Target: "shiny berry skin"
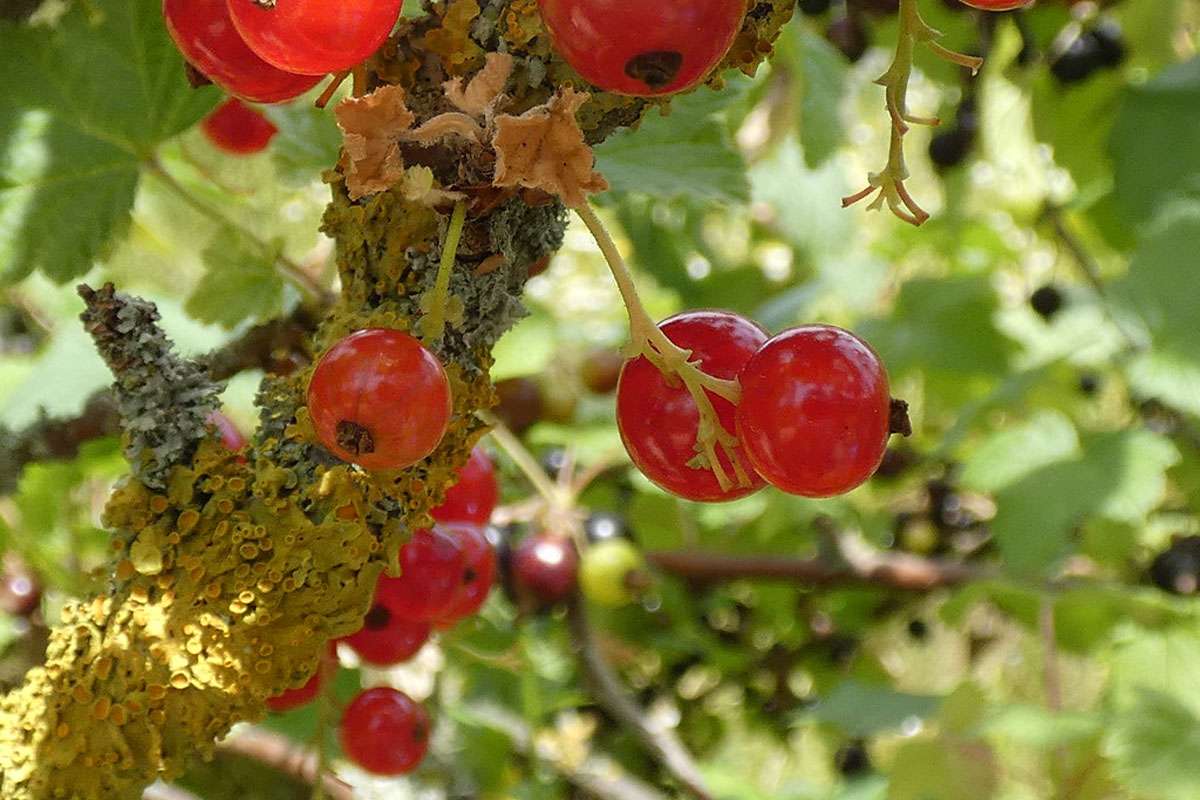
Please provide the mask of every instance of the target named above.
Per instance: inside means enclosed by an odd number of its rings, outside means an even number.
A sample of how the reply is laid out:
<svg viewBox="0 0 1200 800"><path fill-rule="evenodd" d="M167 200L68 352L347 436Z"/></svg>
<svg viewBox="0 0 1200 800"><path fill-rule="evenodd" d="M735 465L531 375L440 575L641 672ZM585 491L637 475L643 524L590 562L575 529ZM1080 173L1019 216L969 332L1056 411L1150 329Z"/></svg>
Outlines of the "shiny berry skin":
<svg viewBox="0 0 1200 800"><path fill-rule="evenodd" d="M394 27L404 0L279 0L269 5L250 0L227 0L229 12L238 31L251 49L261 58L280 69L306 75L322 75L355 67L378 50Z"/></svg>
<svg viewBox="0 0 1200 800"><path fill-rule="evenodd" d="M220 105L203 120L201 127L209 141L220 150L233 155L248 155L264 151L279 130L264 115L235 98L230 98Z"/></svg>
<svg viewBox="0 0 1200 800"><path fill-rule="evenodd" d="M451 624L476 613L488 597L496 578L497 556L495 549L488 540L482 527L468 524L449 524L440 527L446 533L456 538L463 553L460 582L454 597L439 618L439 623Z"/></svg>
<svg viewBox="0 0 1200 800"><path fill-rule="evenodd" d="M619 607L635 600L635 582L631 577L644 570L645 564L642 554L635 545L626 539L610 539L588 547L581 560L579 575L580 588L585 597L592 602L602 606Z"/></svg>
<svg viewBox="0 0 1200 800"><path fill-rule="evenodd" d="M495 475L495 468L485 451L478 446L473 449L467 462L458 472L458 480L446 493L445 501L431 512L434 519L443 522L467 522L483 525L487 523L498 501L499 490Z"/></svg>
<svg viewBox="0 0 1200 800"><path fill-rule="evenodd" d="M542 18L550 32L555 50L584 78L603 90L627 95L646 96L673 94L696 86L724 58L741 26L747 8L744 0L539 0Z"/></svg>
<svg viewBox="0 0 1200 800"><path fill-rule="evenodd" d="M430 635L430 626L426 623L408 620L396 613L384 602L377 601L366 615L361 630L343 639L365 662L378 666L391 666L408 660L422 648Z"/></svg>
<svg viewBox="0 0 1200 800"><path fill-rule="evenodd" d="M568 598L576 586L579 558L574 546L567 537L546 533L541 533L525 537L513 552L511 565L514 583L519 594L526 594L542 605L552 605Z"/></svg>
<svg viewBox="0 0 1200 800"><path fill-rule="evenodd" d="M888 376L878 356L867 344L846 330L826 325L809 325L787 330L767 342L747 363L741 374L742 397L736 413L738 435L753 468L773 485L787 492L808 497L827 497L850 491L869 478L882 461L890 433L890 400Z"/></svg>
<svg viewBox="0 0 1200 800"><path fill-rule="evenodd" d="M1026 7L1032 4L1033 0L960 0L966 5L980 10L998 12L1010 11Z"/></svg>
<svg viewBox="0 0 1200 800"><path fill-rule="evenodd" d="M167 29L185 59L198 71L231 94L251 102L274 103L293 99L317 84L321 77L296 74L276 68L254 54L235 29L228 10L226 0L163 0L163 12Z"/></svg>
<svg viewBox="0 0 1200 800"><path fill-rule="evenodd" d="M371 470L388 470L404 468L430 455L440 442L451 417L451 394L447 376L438 359L409 334L391 329L369 329L356 332L336 343L320 358L308 386L308 408L317 435L323 445L338 457Z"/></svg>
<svg viewBox="0 0 1200 800"><path fill-rule="evenodd" d="M458 538L439 528L418 530L399 551L400 577L381 576L375 600L384 604L394 613L412 621L429 622L442 618L456 599L463 580L464 551Z"/></svg>
<svg viewBox="0 0 1200 800"><path fill-rule="evenodd" d="M669 492L696 501L724 501L743 497L756 491L765 484L754 474L743 457L742 464L751 481L752 486L735 486L723 491L712 469L688 466L695 457L699 415L694 399L679 380L668 382L655 366L641 356L626 362L617 390L617 421L622 439L634 464L652 481ZM667 319L659 326L669 339L679 347L690 350L704 372L721 379L734 379L768 337L760 327L740 316L726 311L689 311ZM709 394L721 425L732 434L735 429L735 408L725 399ZM724 453L717 454L727 475L732 479L735 473Z"/></svg>
<svg viewBox="0 0 1200 800"><path fill-rule="evenodd" d="M377 687L361 692L344 711L339 728L339 738L343 750L350 759L364 770L379 775L398 775L410 772L418 766L426 754L431 726L429 716L423 707L405 694L389 687Z"/></svg>
<svg viewBox="0 0 1200 800"><path fill-rule="evenodd" d="M600 395L605 395L613 392L616 388L624 360L619 350L606 348L597 348L588 353L581 366L581 378L584 385L590 392Z"/></svg>

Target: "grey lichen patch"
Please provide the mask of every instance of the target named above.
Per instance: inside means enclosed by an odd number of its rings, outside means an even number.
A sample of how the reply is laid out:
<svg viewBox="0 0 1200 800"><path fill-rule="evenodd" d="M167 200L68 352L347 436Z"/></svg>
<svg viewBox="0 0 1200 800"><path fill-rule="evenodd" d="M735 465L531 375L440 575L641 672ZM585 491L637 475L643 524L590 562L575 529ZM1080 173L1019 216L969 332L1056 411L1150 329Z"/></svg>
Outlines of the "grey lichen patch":
<svg viewBox="0 0 1200 800"><path fill-rule="evenodd" d="M190 462L198 443L209 435L207 419L219 408L220 386L211 380L206 370L195 362L180 357L158 323L160 317L154 303L116 292L110 283L97 290L82 284L78 290L87 307L80 318L115 377L113 389L125 434L125 454L136 476L150 488L165 488L168 474L173 467Z"/></svg>

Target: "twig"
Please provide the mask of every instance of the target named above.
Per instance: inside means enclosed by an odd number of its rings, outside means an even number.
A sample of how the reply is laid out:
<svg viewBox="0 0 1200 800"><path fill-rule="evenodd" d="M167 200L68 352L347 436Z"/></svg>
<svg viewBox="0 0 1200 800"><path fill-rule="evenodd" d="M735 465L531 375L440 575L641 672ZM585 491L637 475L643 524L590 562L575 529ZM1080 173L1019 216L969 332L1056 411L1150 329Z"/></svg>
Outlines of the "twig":
<svg viewBox="0 0 1200 800"><path fill-rule="evenodd" d="M966 564L930 559L906 553L863 552L838 562L822 557L802 559L773 556L740 556L692 551L658 551L646 553L647 561L660 570L686 579L715 582L741 579L785 581L817 586L869 585L921 592L958 585L987 576L985 572Z"/></svg>
<svg viewBox="0 0 1200 800"><path fill-rule="evenodd" d="M557 505L561 502L561 494L529 452L500 419L490 412L481 411L476 415L491 427L490 435L496 443L512 460L548 504Z"/></svg>
<svg viewBox="0 0 1200 800"><path fill-rule="evenodd" d="M326 305L332 303L333 297L332 293L294 261L286 257L248 228L231 220L228 216L199 199L164 168L158 160L150 159L144 163L145 170L160 180L164 186L200 214L236 232L273 260L279 273L311 300Z"/></svg>
<svg viewBox="0 0 1200 800"><path fill-rule="evenodd" d="M574 597L569 606L568 619L574 647L599 703L619 722L626 727L675 779L686 792L699 800L712 800L712 796L695 762L672 729L655 725L636 704L600 651L589 623L584 605L580 598Z"/></svg>
<svg viewBox="0 0 1200 800"><path fill-rule="evenodd" d="M285 736L255 727L251 727L228 738L218 744L218 749L257 761L284 774L315 786L319 772L319 760L317 754L310 748L300 746ZM329 772L321 776L320 785L330 800L355 800L352 788Z"/></svg>
<svg viewBox="0 0 1200 800"><path fill-rule="evenodd" d="M438 342L442 337L446 320L449 295L449 287L457 252L465 221L466 203L460 199L455 204L446 232L434 286L430 295L429 308L420 322L421 330L428 342Z"/></svg>
<svg viewBox="0 0 1200 800"><path fill-rule="evenodd" d="M515 715L499 706L473 706L469 714L478 721L501 732L509 738L516 750L527 757L534 758L554 769L566 780L582 791L601 800L667 800L667 796L625 772L616 762L604 755L591 754L580 764L571 763L559 757L552 744L536 739L527 725Z"/></svg>

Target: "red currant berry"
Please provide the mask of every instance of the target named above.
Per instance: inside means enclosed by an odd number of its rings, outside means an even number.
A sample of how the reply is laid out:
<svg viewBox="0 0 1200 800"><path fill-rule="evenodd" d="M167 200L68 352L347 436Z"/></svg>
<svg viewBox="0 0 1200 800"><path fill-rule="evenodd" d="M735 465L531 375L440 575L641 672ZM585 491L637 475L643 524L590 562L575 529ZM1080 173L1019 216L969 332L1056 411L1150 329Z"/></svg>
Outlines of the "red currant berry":
<svg viewBox="0 0 1200 800"><path fill-rule="evenodd" d="M445 501L430 512L435 519L442 522L468 522L483 525L487 523L498 501L499 491L492 462L482 448L475 446L466 464L458 472L458 482L447 491Z"/></svg>
<svg viewBox="0 0 1200 800"><path fill-rule="evenodd" d="M361 629L343 640L366 662L378 666L390 666L406 661L417 653L426 642L430 633L430 627L427 623L410 621L397 614L384 602L377 601L366 615Z"/></svg>
<svg viewBox="0 0 1200 800"><path fill-rule="evenodd" d="M377 775L396 775L408 773L417 767L426 754L431 726L429 717L424 708L405 694L389 687L376 687L362 692L352 701L343 714L339 730L339 738L345 754L361 768Z"/></svg>
<svg viewBox="0 0 1200 800"><path fill-rule="evenodd" d="M403 0L278 0L270 4L249 0L227 0L229 11L237 29L251 49L263 59L281 69L306 75L320 75L351 69L376 52L391 32L399 16Z"/></svg>
<svg viewBox="0 0 1200 800"><path fill-rule="evenodd" d="M581 76L603 90L637 96L673 94L695 86L722 60L741 27L747 5L745 0L622 0L539 0L542 17L551 35L556 50Z"/></svg>
<svg viewBox="0 0 1200 800"><path fill-rule="evenodd" d="M738 435L752 466L767 480L784 491L808 497L826 497L847 492L864 482L881 463L889 436L890 401L888 376L878 356L868 345L846 330L826 325L810 325L787 330L767 342L746 365L741 374L742 398L736 412Z"/></svg>
<svg viewBox="0 0 1200 800"><path fill-rule="evenodd" d="M319 76L300 75L281 70L267 63L252 52L234 28L225 0L163 0L163 12L167 28L181 53L197 70L230 93L243 99L255 102L274 103L294 98L311 88L320 80Z"/></svg>
<svg viewBox="0 0 1200 800"><path fill-rule="evenodd" d="M227 449L235 452L241 450L247 446L247 441L235 424L229 417L220 412L213 412L208 418L208 423L216 428L222 445Z"/></svg>
<svg viewBox="0 0 1200 800"><path fill-rule="evenodd" d="M326 679L335 671L338 665L336 647L336 643L330 642L316 670L306 683L300 687L287 690L266 700L267 707L273 712L282 713L306 705L314 699L320 691Z"/></svg>
<svg viewBox="0 0 1200 800"><path fill-rule="evenodd" d="M1034 0L961 0L964 4L974 8L986 11L1002 12L1015 10L1031 5Z"/></svg>
<svg viewBox="0 0 1200 800"><path fill-rule="evenodd" d="M712 470L693 467L699 422L699 412L692 396L679 380L668 381L657 368L642 356L627 362L622 372L617 391L617 421L621 436L633 462L647 477L666 490L685 498L700 501L725 501L747 496L765 485L749 468L745 458L740 459L753 484L723 490ZM677 346L690 350L704 372L720 379L733 379L768 337L762 329L743 317L724 311L690 311L672 317L660 324L661 331ZM722 427L732 434L735 429L735 407L725 399L709 394ZM736 474L725 454L719 451L718 456L727 476Z"/></svg>
<svg viewBox="0 0 1200 800"><path fill-rule="evenodd" d="M440 623L452 623L476 613L483 604L491 590L496 574L496 552L486 537L483 528L473 525L453 524L444 526L443 530L458 539L463 555L461 578L455 597L440 617Z"/></svg>
<svg viewBox="0 0 1200 800"><path fill-rule="evenodd" d="M235 98L229 98L203 120L202 129L214 146L228 153L236 155L247 155L260 152L266 148L279 130L264 115Z"/></svg>
<svg viewBox="0 0 1200 800"><path fill-rule="evenodd" d="M442 439L451 415L451 392L446 374L437 358L406 332L386 329L366 329L341 339L320 358L308 386L308 407L317 435L323 445L337 456L371 470L386 470L404 468L428 456Z"/></svg>
<svg viewBox="0 0 1200 800"><path fill-rule="evenodd" d="M382 575L377 591L377 600L385 604L392 612L409 620L426 622L438 619L448 611L462 584L465 556L460 539L436 528L415 532L410 541L401 547L399 555L401 575L395 578Z"/></svg>
<svg viewBox="0 0 1200 800"><path fill-rule="evenodd" d="M541 605L551 605L562 601L571 595L576 585L579 558L574 546L568 538L547 533L527 536L512 553L512 574L519 594L527 594Z"/></svg>

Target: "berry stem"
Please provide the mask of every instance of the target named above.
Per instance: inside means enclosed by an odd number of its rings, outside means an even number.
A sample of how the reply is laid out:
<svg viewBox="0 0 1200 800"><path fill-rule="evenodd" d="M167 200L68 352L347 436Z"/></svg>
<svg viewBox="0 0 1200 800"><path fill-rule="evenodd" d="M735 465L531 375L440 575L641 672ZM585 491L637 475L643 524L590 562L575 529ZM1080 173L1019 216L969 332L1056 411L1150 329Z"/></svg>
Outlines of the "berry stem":
<svg viewBox="0 0 1200 800"><path fill-rule="evenodd" d="M929 217L908 191L904 183L910 175L905 159L903 141L911 124L936 126L941 122L935 118L915 117L907 109L907 94L912 72L916 44L925 44L939 57L977 72L982 64L982 59L952 51L936 42L941 33L926 23L920 14L918 0L900 0L900 26L894 58L887 71L874 82L885 88L886 105L891 121L888 160L882 171L870 173L867 188L842 199L843 208L877 194L868 208L876 211L885 205L899 218L915 226L923 224Z"/></svg>
<svg viewBox="0 0 1200 800"><path fill-rule="evenodd" d="M461 199L455 204L447 230L435 283L433 288L428 312L422 321L422 333L429 342L438 342L443 335L446 319L446 309L449 293L449 286L457 251L465 221L466 205Z"/></svg>
<svg viewBox="0 0 1200 800"><path fill-rule="evenodd" d="M720 423L708 392L715 394L736 405L740 399L740 386L737 381L717 378L702 371L696 362L691 361L691 351L676 346L662 331L649 315L639 297L631 273L608 231L587 201L573 207L592 234L612 273L627 310L630 330L629 353L647 358L669 381L673 378L682 382L695 401L699 414L697 439L698 467L711 469L722 489L727 490L735 485L748 486L751 482L736 454L737 438L724 429ZM717 457L718 447L724 451L734 469L732 480Z"/></svg>
<svg viewBox="0 0 1200 800"><path fill-rule="evenodd" d="M480 411L476 414L491 428L490 435L496 443L510 458L549 505L554 506L562 503L562 492L550 480L534 458L518 439L498 417L487 411Z"/></svg>

